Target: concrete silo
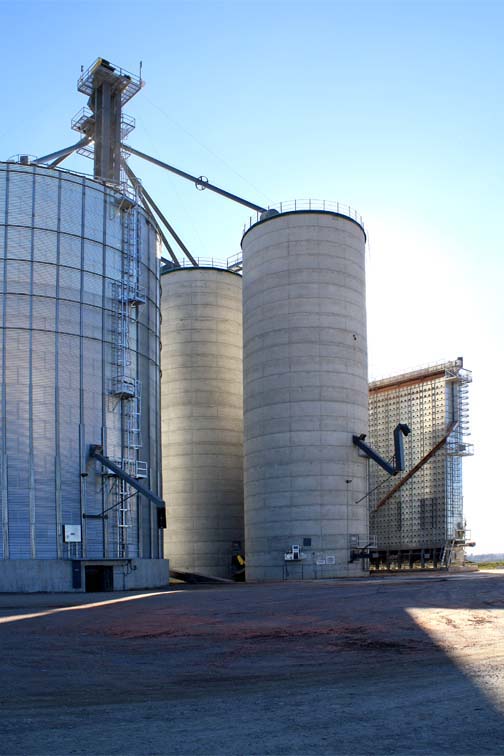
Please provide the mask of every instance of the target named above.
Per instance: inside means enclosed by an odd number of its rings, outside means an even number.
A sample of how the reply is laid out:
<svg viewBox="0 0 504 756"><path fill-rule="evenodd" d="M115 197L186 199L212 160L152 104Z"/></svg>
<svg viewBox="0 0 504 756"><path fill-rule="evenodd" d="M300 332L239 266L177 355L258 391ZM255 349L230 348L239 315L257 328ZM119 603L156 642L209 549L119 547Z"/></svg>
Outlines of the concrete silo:
<svg viewBox="0 0 504 756"><path fill-rule="evenodd" d="M292 212L266 212L244 235L242 240L244 292L244 453L247 580L301 579L362 574L362 562L349 563L350 547L367 545L368 532L366 471L367 463L352 443L352 434L366 433L368 421L368 395L365 294L365 235L361 222L338 212L300 210Z"/></svg>
<svg viewBox="0 0 504 756"><path fill-rule="evenodd" d="M163 585L169 574L162 552L158 507L114 472L88 456L93 445L132 479L160 495L159 342L159 280L156 232L141 209L119 189L70 171L4 162L0 166L0 508L0 591L100 590Z"/></svg>
<svg viewBox="0 0 504 756"><path fill-rule="evenodd" d="M162 274L161 380L161 405L164 495L167 507L167 528L165 532L165 551L172 568L221 577L231 577L233 550L243 543L243 398L242 373L242 277L224 269L200 267L168 270Z"/></svg>

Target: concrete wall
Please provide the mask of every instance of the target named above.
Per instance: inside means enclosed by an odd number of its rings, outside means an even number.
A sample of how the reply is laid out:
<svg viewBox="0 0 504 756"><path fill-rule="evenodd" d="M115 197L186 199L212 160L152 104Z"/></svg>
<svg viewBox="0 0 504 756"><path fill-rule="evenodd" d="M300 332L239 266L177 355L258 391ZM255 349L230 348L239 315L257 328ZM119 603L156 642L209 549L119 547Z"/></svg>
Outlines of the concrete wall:
<svg viewBox="0 0 504 756"><path fill-rule="evenodd" d="M364 546L368 535L367 500L356 503L366 494L366 463L352 443L352 434L368 432L368 391L365 292L365 235L358 223L332 213L314 211L280 214L255 225L242 238L244 292L244 426L245 513L247 580L264 580L362 575L362 563L349 564L349 534L356 535ZM292 544L300 544L306 556L300 563L285 562L284 554Z"/></svg>
<svg viewBox="0 0 504 756"><path fill-rule="evenodd" d="M0 562L0 592L13 593L52 592L85 592L85 565L113 566L113 591L166 587L169 583L169 562L165 559L134 559L129 561L100 560L80 562L81 572L81 588L76 590L72 586L72 560L4 560Z"/></svg>
<svg viewBox="0 0 504 756"><path fill-rule="evenodd" d="M207 269L185 269L172 271L162 276L162 344L161 363L162 367L161 398L164 497L167 504L167 528L165 532L165 553L174 568L223 577L231 576L232 545L234 541L243 541L243 422L242 355L242 278L225 270Z"/></svg>

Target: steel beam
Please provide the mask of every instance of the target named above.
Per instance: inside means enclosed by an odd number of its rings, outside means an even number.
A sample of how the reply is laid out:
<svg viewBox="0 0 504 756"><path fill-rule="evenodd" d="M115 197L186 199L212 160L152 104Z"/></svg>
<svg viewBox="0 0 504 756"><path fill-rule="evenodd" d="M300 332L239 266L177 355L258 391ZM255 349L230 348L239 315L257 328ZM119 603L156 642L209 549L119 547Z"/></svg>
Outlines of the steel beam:
<svg viewBox="0 0 504 756"><path fill-rule="evenodd" d="M197 188L207 189L258 212L261 213L266 211L266 208L259 206L231 193L224 190L214 185L201 177L196 177L155 158L139 151L126 144L121 144L122 149L134 155L150 162L194 183Z"/></svg>
<svg viewBox="0 0 504 756"><path fill-rule="evenodd" d="M56 165L71 154L80 148L86 146L92 140L88 137L85 137L75 144L44 156L40 158L37 158L31 162L37 164L45 164L54 161Z"/></svg>
<svg viewBox="0 0 504 756"><path fill-rule="evenodd" d="M129 475L102 453L103 447L99 445L90 445L89 450L90 457L97 459L103 465L112 471L120 478L126 482L139 493L161 508L165 508L165 502L151 491L140 483L136 479Z"/></svg>
<svg viewBox="0 0 504 756"><path fill-rule="evenodd" d="M150 205L160 218L170 233L184 253L195 267L199 267L199 264L191 254L160 209L146 190L142 186L142 194Z"/></svg>
<svg viewBox="0 0 504 756"><path fill-rule="evenodd" d="M180 263L161 227L147 202L144 197L141 191L140 196L142 205L148 216L154 225L162 240L165 247L173 262L180 268ZM161 257L161 260L168 262L165 257Z"/></svg>
<svg viewBox="0 0 504 756"><path fill-rule="evenodd" d="M180 263L167 239L162 230L144 196L144 190L140 181L133 172L126 160L121 159L122 166L132 184L138 192L144 209L155 226L173 262L180 267Z"/></svg>
<svg viewBox="0 0 504 756"><path fill-rule="evenodd" d="M95 143L94 158L94 175L96 179L117 183L120 181L120 150L121 128L121 90L117 88L117 82L104 79L95 76L93 80L93 93L91 97L91 108L95 116L95 122L94 139Z"/></svg>

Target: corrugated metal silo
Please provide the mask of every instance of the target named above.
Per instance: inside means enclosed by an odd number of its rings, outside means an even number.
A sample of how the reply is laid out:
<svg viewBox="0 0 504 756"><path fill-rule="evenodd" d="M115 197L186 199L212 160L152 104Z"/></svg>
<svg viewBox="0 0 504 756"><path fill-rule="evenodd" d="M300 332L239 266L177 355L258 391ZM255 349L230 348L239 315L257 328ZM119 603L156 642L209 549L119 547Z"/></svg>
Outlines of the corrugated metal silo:
<svg viewBox="0 0 504 756"><path fill-rule="evenodd" d="M245 515L247 580L295 579L362 574L361 562L349 564L349 545L367 546L368 525L366 491L366 463L352 443L352 434L366 433L368 421L368 395L365 289L365 233L360 222L335 212L309 210L266 215L246 232L242 240L244 292L244 425ZM291 546L300 546L299 560Z"/></svg>
<svg viewBox="0 0 504 756"><path fill-rule="evenodd" d="M242 278L237 274L213 267L170 270L162 275L162 319L161 334L162 396L161 401L164 492L167 508L167 528L165 532L165 550L172 568L222 577L231 577L233 545L243 541L243 398L242 375Z"/></svg>
<svg viewBox="0 0 504 756"><path fill-rule="evenodd" d="M95 180L67 171L4 162L0 167L0 363L1 385L0 418L0 590L78 590L80 569L92 566L99 589L98 568L111 568L110 576L102 579L109 587L120 588L159 584L167 577L155 508L88 457L90 444L97 444L135 478L141 478L156 492L161 493L159 395L159 281L156 233L141 210L123 194Z"/></svg>

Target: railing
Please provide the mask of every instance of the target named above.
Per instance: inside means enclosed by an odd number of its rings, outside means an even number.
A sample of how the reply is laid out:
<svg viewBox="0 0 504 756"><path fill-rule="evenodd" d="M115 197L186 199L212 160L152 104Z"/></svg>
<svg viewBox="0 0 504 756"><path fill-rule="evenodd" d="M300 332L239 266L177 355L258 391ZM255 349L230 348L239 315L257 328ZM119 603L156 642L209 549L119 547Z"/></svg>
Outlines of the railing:
<svg viewBox="0 0 504 756"><path fill-rule="evenodd" d="M33 155L23 154L17 154L10 157L5 161L1 162L15 163L26 166L32 164L32 161L36 161L37 157Z"/></svg>
<svg viewBox="0 0 504 756"><path fill-rule="evenodd" d="M84 106L78 111L71 121L71 129L83 133L83 127L87 122L96 120L94 114L88 107Z"/></svg>
<svg viewBox="0 0 504 756"><path fill-rule="evenodd" d="M364 228L364 223L361 215L348 204L320 199L308 198L310 199L299 199L284 201L268 206L267 210L276 210L280 213L294 212L308 210L333 212L350 218L358 223ZM249 218L249 227L253 225L261 219L261 213L257 213ZM244 231L247 227L246 223Z"/></svg>
<svg viewBox="0 0 504 756"><path fill-rule="evenodd" d="M121 103L123 105L141 89L144 83L141 77L127 71L105 59L101 58L97 58L91 66L87 70L82 72L78 80L77 85L78 91L88 96L92 95L94 88L94 80L95 74L99 73L101 78L110 81L117 79L122 79L124 85L121 92Z"/></svg>
<svg viewBox="0 0 504 756"><path fill-rule="evenodd" d="M207 268L215 268L224 270L228 269L228 261L224 261L219 258L204 258L196 257L194 258L200 267ZM180 260L179 265L167 266L166 270L185 268L196 268L188 259L184 258Z"/></svg>
<svg viewBox="0 0 504 756"><path fill-rule="evenodd" d="M241 251L227 258L226 264L226 268L232 270L236 269L237 270L241 270L242 266L242 260L243 254Z"/></svg>

